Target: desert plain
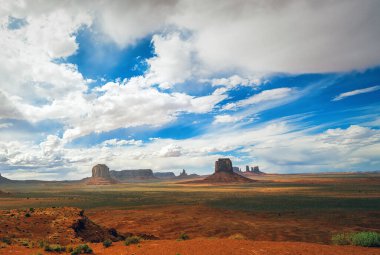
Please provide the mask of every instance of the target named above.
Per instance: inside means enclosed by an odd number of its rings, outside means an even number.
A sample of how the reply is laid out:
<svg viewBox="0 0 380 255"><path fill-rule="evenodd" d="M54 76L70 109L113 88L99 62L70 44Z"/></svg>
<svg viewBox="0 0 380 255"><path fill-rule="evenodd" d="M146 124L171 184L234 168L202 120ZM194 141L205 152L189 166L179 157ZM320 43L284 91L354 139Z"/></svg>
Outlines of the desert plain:
<svg viewBox="0 0 380 255"><path fill-rule="evenodd" d="M0 184L0 240L8 242L0 242L0 254L57 254L38 246L40 242L74 247L79 244L86 243L92 248L94 254L120 254L127 255L160 254L164 255L229 254L367 254L380 254L380 249L351 246L337 246L332 243L331 238L334 234L364 231L380 232L380 173L333 173L311 174L270 174L249 176L257 182L238 184L202 184L165 180L107 185L87 185L81 182L24 182ZM126 246L122 239L132 235L141 237L140 243ZM112 233L113 243L106 249L101 242ZM70 254L63 251L58 254ZM185 235L187 240L180 240Z"/></svg>

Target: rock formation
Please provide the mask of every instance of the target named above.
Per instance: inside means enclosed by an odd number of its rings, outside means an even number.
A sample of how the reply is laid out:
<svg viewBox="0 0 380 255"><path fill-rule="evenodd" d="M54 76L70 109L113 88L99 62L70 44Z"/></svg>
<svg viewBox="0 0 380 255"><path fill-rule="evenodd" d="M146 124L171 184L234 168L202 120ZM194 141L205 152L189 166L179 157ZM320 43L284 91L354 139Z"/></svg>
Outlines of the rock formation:
<svg viewBox="0 0 380 255"><path fill-rule="evenodd" d="M233 169L231 160L228 158L221 158L216 161L215 164L215 173L224 172L229 173L233 173Z"/></svg>
<svg viewBox="0 0 380 255"><path fill-rule="evenodd" d="M171 179L176 177L174 173L172 172L156 172L155 171L154 176L161 179Z"/></svg>
<svg viewBox="0 0 380 255"><path fill-rule="evenodd" d="M241 171L239 167L233 167L233 172L237 173L241 173Z"/></svg>
<svg viewBox="0 0 380 255"><path fill-rule="evenodd" d="M86 184L91 185L104 185L115 184L118 182L112 178L111 177L109 169L105 164L96 164L92 169L92 177L85 180Z"/></svg>
<svg viewBox="0 0 380 255"><path fill-rule="evenodd" d="M21 210L15 209L1 212L0 230L6 230L6 234L14 240L27 238L29 241L33 241L35 243L40 240L44 240L48 243L52 244L71 245L87 242L101 242L108 239L115 241L119 241L125 238L124 236L111 229L98 225L85 216L84 212L82 209L71 207L51 207L47 208L36 208L28 211L30 216L26 222L25 217L26 210ZM0 239L2 237L0 233Z"/></svg>
<svg viewBox="0 0 380 255"><path fill-rule="evenodd" d="M183 169L179 176L175 178L180 179L185 179L196 178L200 176L196 174L189 174L191 175L187 174L187 173L185 169Z"/></svg>
<svg viewBox="0 0 380 255"><path fill-rule="evenodd" d="M180 173L179 177L183 177L181 178L186 177L189 175L187 174L185 169L182 169L184 170Z"/></svg>
<svg viewBox="0 0 380 255"><path fill-rule="evenodd" d="M111 178L110 174L109 169L105 164L96 164L92 169L92 177L98 177L107 178Z"/></svg>
<svg viewBox="0 0 380 255"><path fill-rule="evenodd" d="M111 177L121 182L125 182L143 180L157 180L157 176L154 176L153 171L150 169L137 169L135 170L126 170L116 171L114 170L110 171L110 173Z"/></svg>
<svg viewBox="0 0 380 255"><path fill-rule="evenodd" d="M249 167L250 166L246 165L246 172L247 172L251 171L249 169Z"/></svg>
<svg viewBox="0 0 380 255"><path fill-rule="evenodd" d="M264 174L264 172L262 172L259 170L259 166L256 166L252 168L252 173L257 174Z"/></svg>
<svg viewBox="0 0 380 255"><path fill-rule="evenodd" d="M203 180L199 180L188 182L186 183L245 183L256 182L253 180L245 177L233 172L233 168L231 160L228 158L220 158L215 163L215 173L207 177Z"/></svg>
<svg viewBox="0 0 380 255"><path fill-rule="evenodd" d="M0 175L0 183L9 183L13 181L11 180L6 178L2 176L1 177L1 172Z"/></svg>

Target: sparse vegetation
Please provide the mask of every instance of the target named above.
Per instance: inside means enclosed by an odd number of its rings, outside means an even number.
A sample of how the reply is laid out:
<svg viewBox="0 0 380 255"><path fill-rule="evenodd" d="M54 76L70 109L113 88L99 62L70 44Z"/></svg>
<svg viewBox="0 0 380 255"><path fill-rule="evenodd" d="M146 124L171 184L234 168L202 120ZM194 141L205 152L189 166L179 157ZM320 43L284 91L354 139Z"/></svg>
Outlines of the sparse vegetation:
<svg viewBox="0 0 380 255"><path fill-rule="evenodd" d="M93 252L93 251L87 244L83 244L81 245L80 245L73 249L73 252L72 250L71 255L88 254L92 254Z"/></svg>
<svg viewBox="0 0 380 255"><path fill-rule="evenodd" d="M10 238L6 237L4 237L0 239L0 241L8 245L11 245L12 242Z"/></svg>
<svg viewBox="0 0 380 255"><path fill-rule="evenodd" d="M127 238L126 237L125 244L127 246L128 246L132 244L136 244L140 243L141 238L137 236L131 236Z"/></svg>
<svg viewBox="0 0 380 255"><path fill-rule="evenodd" d="M108 239L104 241L103 242L103 246L106 248L110 247L112 245L112 241Z"/></svg>
<svg viewBox="0 0 380 255"><path fill-rule="evenodd" d="M380 234L375 232L358 232L356 233L340 233L332 236L332 240L333 244L340 245L351 245L367 247L380 247Z"/></svg>
<svg viewBox="0 0 380 255"><path fill-rule="evenodd" d="M26 217L31 217L31 214L30 213L26 213L25 216Z"/></svg>
<svg viewBox="0 0 380 255"><path fill-rule="evenodd" d="M352 240L352 244L356 246L371 247L380 247L380 234L379 234L375 232L360 232L352 235L351 240Z"/></svg>
<svg viewBox="0 0 380 255"><path fill-rule="evenodd" d="M176 240L181 241L182 241L190 239L188 235L185 233L181 233L178 239Z"/></svg>
<svg viewBox="0 0 380 255"><path fill-rule="evenodd" d="M66 247L56 244L51 244L53 245L48 244L46 245L45 245L44 249L45 251L54 252L61 252L66 251Z"/></svg>

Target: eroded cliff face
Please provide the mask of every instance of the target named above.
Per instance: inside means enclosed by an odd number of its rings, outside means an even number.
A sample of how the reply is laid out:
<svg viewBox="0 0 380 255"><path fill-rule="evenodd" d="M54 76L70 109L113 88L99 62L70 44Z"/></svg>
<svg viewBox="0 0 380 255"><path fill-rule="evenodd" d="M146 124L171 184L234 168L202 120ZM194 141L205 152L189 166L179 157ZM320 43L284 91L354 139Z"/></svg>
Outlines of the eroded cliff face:
<svg viewBox="0 0 380 255"><path fill-rule="evenodd" d="M98 177L107 178L111 178L109 168L104 164L96 164L92 169L92 177Z"/></svg>
<svg viewBox="0 0 380 255"><path fill-rule="evenodd" d="M216 161L215 164L215 173L223 172L228 173L233 173L232 161L228 158L221 158Z"/></svg>
<svg viewBox="0 0 380 255"><path fill-rule="evenodd" d="M155 177L152 170L150 169L139 169L135 170L129 170L113 171L115 170L110 171L110 173L111 177L119 181L123 181L136 180L142 180L157 179L157 177Z"/></svg>

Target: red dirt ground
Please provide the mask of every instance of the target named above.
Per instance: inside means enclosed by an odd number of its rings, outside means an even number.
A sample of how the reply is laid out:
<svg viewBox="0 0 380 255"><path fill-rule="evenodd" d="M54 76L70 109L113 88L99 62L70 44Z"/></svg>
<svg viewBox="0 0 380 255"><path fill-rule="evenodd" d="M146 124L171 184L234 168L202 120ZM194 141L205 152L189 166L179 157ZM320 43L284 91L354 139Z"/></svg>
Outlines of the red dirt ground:
<svg viewBox="0 0 380 255"><path fill-rule="evenodd" d="M156 241L144 241L138 245L125 246L122 242L114 243L110 248L103 248L102 244L89 244L94 251L94 255L178 255L248 255L337 255L380 255L380 248L368 248L349 246L337 246L316 244L295 242L278 242L256 241L221 239L194 239L185 241L162 240ZM40 249L13 246L6 248L0 248L0 255L5 255L20 254L24 255L35 254L58 254L44 251ZM63 255L68 253L59 253Z"/></svg>
<svg viewBox="0 0 380 255"><path fill-rule="evenodd" d="M208 238L210 237L225 238L235 234L241 234L250 240L263 241L294 241L323 243L327 244L330 243L332 233L336 232L357 231L377 231L380 227L380 212L332 212L323 214L306 212L302 214L289 212L280 214L276 213L245 212L217 209L199 205L193 206L180 205L182 206L171 206L147 208L135 210L112 210L112 217L109 217L111 210L90 210L86 211L86 215L93 221L98 224L110 228L114 228L121 232L150 233L162 239L177 239L182 232L186 232L191 238L202 237Z"/></svg>

